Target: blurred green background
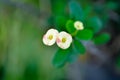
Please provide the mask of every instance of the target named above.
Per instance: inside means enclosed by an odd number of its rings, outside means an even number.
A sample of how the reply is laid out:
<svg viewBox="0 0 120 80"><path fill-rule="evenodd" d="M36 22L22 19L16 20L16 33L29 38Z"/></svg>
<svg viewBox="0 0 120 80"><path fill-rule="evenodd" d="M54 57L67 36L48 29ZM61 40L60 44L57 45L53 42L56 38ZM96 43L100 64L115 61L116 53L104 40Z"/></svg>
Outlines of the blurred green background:
<svg viewBox="0 0 120 80"><path fill-rule="evenodd" d="M60 79L64 76L63 71L64 73L64 69L57 69L53 67L51 63L51 59L53 55L52 52L53 54L56 50L56 47L49 47L49 48L42 44L42 36L45 31L44 31L45 29L42 22L41 21L41 17L42 16L36 15L40 13L33 14L35 13L33 12L32 14L31 6L37 6L38 8L38 12L39 12L39 0L35 1L29 0L31 1L24 0L18 1L20 0L13 0L9 2L4 2L0 1L0 68L1 72L0 76L0 80L53 80ZM20 4L19 3L24 4L17 7L15 6ZM30 12L26 11L27 7L30 11L31 10ZM25 6L28 4L30 4L30 6ZM21 9L24 5L25 7ZM34 7L33 10L34 11Z"/></svg>

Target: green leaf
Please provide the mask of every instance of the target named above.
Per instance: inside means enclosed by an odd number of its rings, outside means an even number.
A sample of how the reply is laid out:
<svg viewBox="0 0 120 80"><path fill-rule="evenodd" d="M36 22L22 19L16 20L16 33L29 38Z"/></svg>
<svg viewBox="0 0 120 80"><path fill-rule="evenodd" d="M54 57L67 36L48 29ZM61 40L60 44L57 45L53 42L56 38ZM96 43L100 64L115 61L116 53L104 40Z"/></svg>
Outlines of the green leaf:
<svg viewBox="0 0 120 80"><path fill-rule="evenodd" d="M72 49L70 52L70 54L67 60L68 62L73 63L76 61L79 55L74 48L73 46Z"/></svg>
<svg viewBox="0 0 120 80"><path fill-rule="evenodd" d="M84 17L87 19L92 12L92 6L90 5L86 5L86 8L85 6L83 13L84 11Z"/></svg>
<svg viewBox="0 0 120 80"><path fill-rule="evenodd" d="M78 54L73 53L71 54L70 54L67 60L68 62L73 63L77 60L78 56Z"/></svg>
<svg viewBox="0 0 120 80"><path fill-rule="evenodd" d="M99 17L93 17L91 18L86 20L86 22L85 26L87 26L87 27L92 29L95 33L99 32L102 28L103 25L102 22Z"/></svg>
<svg viewBox="0 0 120 80"><path fill-rule="evenodd" d="M92 39L93 35L93 32L92 31L88 29L83 29L85 30L79 31L78 32L76 36L78 39L83 40L88 40Z"/></svg>
<svg viewBox="0 0 120 80"><path fill-rule="evenodd" d="M56 67L62 67L65 63L69 56L70 48L66 50L60 49L57 51L53 58L53 65Z"/></svg>
<svg viewBox="0 0 120 80"><path fill-rule="evenodd" d="M119 6L118 7L118 3L112 1L108 1L110 2L106 3L105 7L106 5L106 8L114 10L117 10Z"/></svg>
<svg viewBox="0 0 120 80"><path fill-rule="evenodd" d="M110 40L110 35L106 33L103 33L99 35L94 38L93 40L96 45L100 45L105 44Z"/></svg>
<svg viewBox="0 0 120 80"><path fill-rule="evenodd" d="M65 30L65 25L67 21L67 17L66 17L63 15L58 15L60 16L55 16L55 24L57 29L60 30Z"/></svg>
<svg viewBox="0 0 120 80"><path fill-rule="evenodd" d="M66 28L69 33L73 33L77 30L74 28L74 21L70 20L68 20L66 24Z"/></svg>
<svg viewBox="0 0 120 80"><path fill-rule="evenodd" d="M83 54L84 54L86 50L82 43L80 41L76 40L74 40L74 44L75 50L78 52L76 53Z"/></svg>
<svg viewBox="0 0 120 80"><path fill-rule="evenodd" d="M72 19L83 21L84 16L83 13L81 6L79 5L80 4L74 1L71 1L69 4L69 9L71 18L74 18Z"/></svg>
<svg viewBox="0 0 120 80"><path fill-rule="evenodd" d="M51 2L51 8L54 15L58 15L65 14L65 11L66 7L65 9L67 2L66 0L50 0Z"/></svg>

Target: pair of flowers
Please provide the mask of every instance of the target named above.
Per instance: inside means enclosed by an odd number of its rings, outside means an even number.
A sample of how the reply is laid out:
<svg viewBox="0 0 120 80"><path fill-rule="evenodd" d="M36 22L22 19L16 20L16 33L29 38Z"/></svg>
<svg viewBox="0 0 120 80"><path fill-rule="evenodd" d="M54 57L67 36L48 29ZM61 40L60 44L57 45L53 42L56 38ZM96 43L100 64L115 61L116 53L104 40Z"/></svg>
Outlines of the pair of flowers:
<svg viewBox="0 0 120 80"><path fill-rule="evenodd" d="M43 37L43 42L45 45L52 46L54 43L55 45L55 41L59 47L63 49L65 49L69 48L73 40L72 41L72 36L68 33L64 31L61 31L60 33L55 29L49 29ZM84 28L82 22L78 21L77 20L74 24L74 26L76 29L77 30L83 30Z"/></svg>
<svg viewBox="0 0 120 80"><path fill-rule="evenodd" d="M72 36L68 33L64 31L61 31L60 33L55 29L49 29L45 35L44 35L43 39L43 43L46 45L50 46L54 44L55 44L55 41L59 47L63 49L66 49L71 45L72 41Z"/></svg>

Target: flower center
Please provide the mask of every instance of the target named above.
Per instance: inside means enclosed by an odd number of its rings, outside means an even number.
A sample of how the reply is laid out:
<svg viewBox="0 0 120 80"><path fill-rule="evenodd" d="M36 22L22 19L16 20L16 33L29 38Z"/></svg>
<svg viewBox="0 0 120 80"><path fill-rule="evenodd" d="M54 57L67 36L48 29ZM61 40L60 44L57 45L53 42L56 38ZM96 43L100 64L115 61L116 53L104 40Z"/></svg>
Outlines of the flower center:
<svg viewBox="0 0 120 80"><path fill-rule="evenodd" d="M62 43L65 43L66 42L66 38L62 38Z"/></svg>
<svg viewBox="0 0 120 80"><path fill-rule="evenodd" d="M49 35L48 38L50 40L54 39L53 38L53 35Z"/></svg>
<svg viewBox="0 0 120 80"><path fill-rule="evenodd" d="M80 25L77 25L77 28L80 28Z"/></svg>

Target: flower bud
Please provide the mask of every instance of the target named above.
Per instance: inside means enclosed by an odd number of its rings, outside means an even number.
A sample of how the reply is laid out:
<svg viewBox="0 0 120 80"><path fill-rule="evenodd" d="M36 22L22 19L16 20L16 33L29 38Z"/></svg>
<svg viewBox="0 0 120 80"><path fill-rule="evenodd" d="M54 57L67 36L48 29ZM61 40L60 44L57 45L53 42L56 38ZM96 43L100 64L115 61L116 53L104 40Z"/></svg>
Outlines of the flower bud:
<svg viewBox="0 0 120 80"><path fill-rule="evenodd" d="M83 23L79 21L77 21L74 23L74 27L78 30L83 30L84 28Z"/></svg>

